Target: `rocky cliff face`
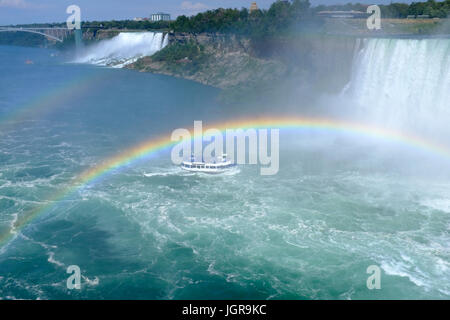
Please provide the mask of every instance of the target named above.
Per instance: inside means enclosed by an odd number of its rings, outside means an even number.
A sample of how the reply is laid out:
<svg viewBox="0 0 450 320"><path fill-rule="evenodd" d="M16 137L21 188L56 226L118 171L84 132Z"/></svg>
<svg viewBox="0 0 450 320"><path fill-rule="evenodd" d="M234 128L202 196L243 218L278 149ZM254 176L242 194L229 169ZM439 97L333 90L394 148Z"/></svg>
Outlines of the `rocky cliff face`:
<svg viewBox="0 0 450 320"><path fill-rule="evenodd" d="M248 54L252 54L252 48L250 39L243 37L235 35L231 35L212 33L202 33L198 34L184 33L169 33L169 40L170 44L185 44L192 41L201 45L214 47L217 50L228 52L243 52Z"/></svg>
<svg viewBox="0 0 450 320"><path fill-rule="evenodd" d="M181 57L175 60L154 59L154 57L144 57L128 67L142 71L160 73L193 80L208 85L220 88L229 88L242 85L251 86L261 81L265 82L277 79L283 76L287 72L286 67L281 61L274 59L258 57L255 53L248 38L214 34L196 34L179 33L175 34L170 34L170 46L177 46L181 48L189 44L197 46L201 49L201 57Z"/></svg>
<svg viewBox="0 0 450 320"><path fill-rule="evenodd" d="M89 30L83 31L83 40L87 42L101 41L102 40L109 39L117 35L122 31L118 30L101 30L103 29L97 30L93 30L87 29Z"/></svg>
<svg viewBox="0 0 450 320"><path fill-rule="evenodd" d="M236 88L253 88L264 84L269 85L278 84L295 79L326 90L335 91L341 90L350 79L352 61L357 39L353 37L331 36L300 36L293 38L275 38L256 41L234 35L171 33L170 38L170 45L154 57L144 57L128 67L139 71L165 74L197 81L207 85L225 89ZM201 56L180 56L175 59L170 59L169 51L180 52L184 47L193 45L201 48Z"/></svg>

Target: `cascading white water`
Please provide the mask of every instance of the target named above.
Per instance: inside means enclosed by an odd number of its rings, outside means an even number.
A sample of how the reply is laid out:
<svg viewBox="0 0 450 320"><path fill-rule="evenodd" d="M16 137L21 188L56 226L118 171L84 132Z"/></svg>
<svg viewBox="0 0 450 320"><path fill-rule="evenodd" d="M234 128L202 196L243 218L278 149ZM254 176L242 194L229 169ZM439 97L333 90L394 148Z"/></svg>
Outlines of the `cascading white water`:
<svg viewBox="0 0 450 320"><path fill-rule="evenodd" d="M358 110L373 120L389 125L393 125L402 127L411 126L423 128L432 126L440 123L447 125L450 118L450 39L365 39L355 57L351 81L344 94L358 105Z"/></svg>
<svg viewBox="0 0 450 320"><path fill-rule="evenodd" d="M168 34L149 32L143 32L141 33L122 33L108 40L103 40L96 44L86 48L84 52L74 61L77 63L90 63L100 65L116 67L118 68L134 62L141 57L151 55L165 47L168 43Z"/></svg>

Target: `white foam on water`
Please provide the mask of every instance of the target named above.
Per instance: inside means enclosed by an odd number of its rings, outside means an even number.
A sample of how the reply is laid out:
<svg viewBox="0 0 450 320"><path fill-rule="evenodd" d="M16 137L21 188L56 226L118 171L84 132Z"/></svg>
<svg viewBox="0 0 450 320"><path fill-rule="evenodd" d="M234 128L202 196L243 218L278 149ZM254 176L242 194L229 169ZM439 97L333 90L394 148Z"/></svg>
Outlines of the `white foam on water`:
<svg viewBox="0 0 450 320"><path fill-rule="evenodd" d="M448 213L450 213L450 199L429 199L431 200L426 200L421 202L421 205L423 205L430 208Z"/></svg>
<svg viewBox="0 0 450 320"><path fill-rule="evenodd" d="M89 286L97 286L100 282L99 278L98 277L94 277L94 279L92 279L92 280L85 276L82 276L83 279L85 284L87 284Z"/></svg>
<svg viewBox="0 0 450 320"><path fill-rule="evenodd" d="M13 218L10 223L10 233L14 235L16 235L17 234L16 227L15 228L16 223L18 220L18 213L13 213L12 216Z"/></svg>
<svg viewBox="0 0 450 320"><path fill-rule="evenodd" d="M54 259L55 253L51 251L49 252L48 253L48 257L47 261L50 263L54 264L60 267L64 267L65 265L61 262L57 260L55 258Z"/></svg>
<svg viewBox="0 0 450 320"><path fill-rule="evenodd" d="M169 168L171 169L163 168L155 168L155 172L144 172L143 175L148 178L161 176L162 177L173 175L179 175L181 171L181 169L179 168Z"/></svg>
<svg viewBox="0 0 450 320"><path fill-rule="evenodd" d="M55 253L53 250L58 248L57 246L53 245L49 245L43 242L37 241L23 234L20 234L21 237L26 240L36 244L40 246L47 251L47 255L48 257L47 261L52 264L54 264L60 267L64 268L65 264L55 259Z"/></svg>
<svg viewBox="0 0 450 320"><path fill-rule="evenodd" d="M98 43L88 47L72 62L77 63L86 63L117 68L121 68L136 61L140 58L146 56L150 56L162 49L168 44L168 36L161 33L149 32L131 33L123 32L111 39L103 40Z"/></svg>
<svg viewBox="0 0 450 320"><path fill-rule="evenodd" d="M386 261L381 264L381 268L385 271L386 274L394 276L405 277L409 279L413 283L417 286L422 287L426 290L430 290L433 286L427 282L427 279L425 279L418 274L410 270L410 267L406 266L406 264L398 262L397 263L391 262L386 262Z"/></svg>

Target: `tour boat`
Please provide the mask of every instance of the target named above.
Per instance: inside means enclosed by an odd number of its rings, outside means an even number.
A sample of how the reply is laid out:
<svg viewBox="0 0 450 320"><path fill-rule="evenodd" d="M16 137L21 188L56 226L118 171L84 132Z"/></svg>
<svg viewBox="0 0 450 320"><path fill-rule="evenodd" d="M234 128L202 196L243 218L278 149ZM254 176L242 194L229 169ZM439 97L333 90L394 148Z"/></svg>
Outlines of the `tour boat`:
<svg viewBox="0 0 450 320"><path fill-rule="evenodd" d="M182 161L181 168L187 171L193 172L214 173L221 173L226 171L233 167L234 165L232 162L227 160L227 155L223 153L221 162L215 162L217 161L209 162L200 161L202 162L197 162L192 154L190 161Z"/></svg>

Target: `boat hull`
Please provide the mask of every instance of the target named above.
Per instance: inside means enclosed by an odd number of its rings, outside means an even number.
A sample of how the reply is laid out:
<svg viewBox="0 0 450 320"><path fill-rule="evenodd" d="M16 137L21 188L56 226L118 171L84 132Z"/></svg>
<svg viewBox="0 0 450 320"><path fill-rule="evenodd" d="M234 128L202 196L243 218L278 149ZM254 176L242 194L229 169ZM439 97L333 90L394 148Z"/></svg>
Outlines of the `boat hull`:
<svg viewBox="0 0 450 320"><path fill-rule="evenodd" d="M234 164L228 161L225 162L217 163L193 162L184 162L181 164L181 168L186 171L193 172L198 172L212 174L216 174L225 172L235 166Z"/></svg>

